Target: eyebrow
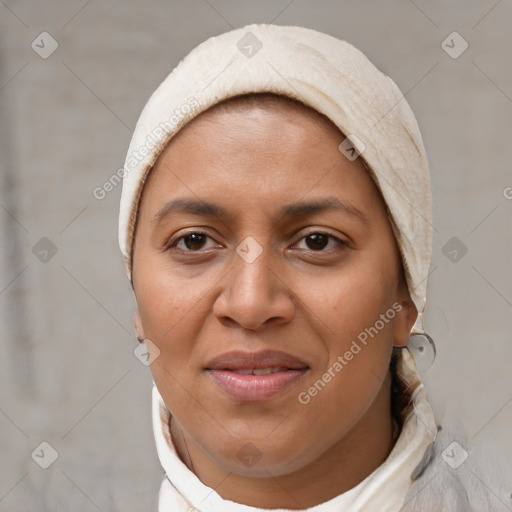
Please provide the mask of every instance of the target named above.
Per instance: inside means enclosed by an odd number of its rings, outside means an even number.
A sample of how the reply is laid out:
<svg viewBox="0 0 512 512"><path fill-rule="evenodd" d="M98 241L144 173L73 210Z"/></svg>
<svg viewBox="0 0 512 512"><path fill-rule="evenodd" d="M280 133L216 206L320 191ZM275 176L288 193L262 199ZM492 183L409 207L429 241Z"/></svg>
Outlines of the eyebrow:
<svg viewBox="0 0 512 512"><path fill-rule="evenodd" d="M349 214L356 218L360 221L367 224L369 223L368 218L359 210L351 204L336 197L328 197L320 199L284 205L278 210L277 215L280 218L284 218L301 217L328 210L338 210ZM152 219L152 223L157 223L172 213L181 212L199 216L217 217L227 222L233 221L233 216L223 207L217 204L193 198L178 198L167 202L159 209Z"/></svg>

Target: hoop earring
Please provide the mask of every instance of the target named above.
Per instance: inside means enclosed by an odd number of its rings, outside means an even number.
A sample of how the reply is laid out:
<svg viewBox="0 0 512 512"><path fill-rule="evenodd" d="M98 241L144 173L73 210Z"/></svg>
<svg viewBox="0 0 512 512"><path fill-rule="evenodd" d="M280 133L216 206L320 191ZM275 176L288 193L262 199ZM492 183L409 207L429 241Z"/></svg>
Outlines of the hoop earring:
<svg viewBox="0 0 512 512"><path fill-rule="evenodd" d="M419 372L424 372L433 365L437 352L435 342L428 334L423 332L424 333L415 333L410 335L406 346L413 356L417 368Z"/></svg>

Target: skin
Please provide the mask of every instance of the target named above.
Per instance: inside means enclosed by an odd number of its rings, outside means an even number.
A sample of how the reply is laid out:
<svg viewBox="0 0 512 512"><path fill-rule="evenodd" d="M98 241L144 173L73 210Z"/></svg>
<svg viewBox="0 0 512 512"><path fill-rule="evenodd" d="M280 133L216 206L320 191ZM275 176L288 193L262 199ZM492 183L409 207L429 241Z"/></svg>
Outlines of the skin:
<svg viewBox="0 0 512 512"><path fill-rule="evenodd" d="M383 201L361 158L350 162L337 148L346 137L325 117L298 103L270 100L248 105L234 100L199 115L174 137L159 157L143 189L135 235L133 258L133 284L137 305L135 320L139 337L149 339L162 351L151 367L154 380L172 416L171 431L179 456L201 481L226 499L261 508L307 508L329 500L357 485L386 459L393 445L389 364L393 346L405 346L417 313L405 285L399 253ZM309 368L297 384L268 402L239 403L226 396L203 369L212 358L232 350L252 350L275 349L287 352L306 362ZM298 401L298 394L309 389L349 348L360 332L374 324L396 301L403 307L333 379L306 406ZM211 216L176 211L156 223L151 220L165 203L181 196L221 204L232 216L230 222ZM334 196L352 205L365 215L367 222L342 210L331 209L285 219L276 214L282 205ZM256 260L248 264L235 250L248 235L256 239L263 251ZM250 442L262 457L250 468L236 455ZM207 235L192 240L179 237L198 231ZM328 237L310 237L317 232L328 232Z"/></svg>

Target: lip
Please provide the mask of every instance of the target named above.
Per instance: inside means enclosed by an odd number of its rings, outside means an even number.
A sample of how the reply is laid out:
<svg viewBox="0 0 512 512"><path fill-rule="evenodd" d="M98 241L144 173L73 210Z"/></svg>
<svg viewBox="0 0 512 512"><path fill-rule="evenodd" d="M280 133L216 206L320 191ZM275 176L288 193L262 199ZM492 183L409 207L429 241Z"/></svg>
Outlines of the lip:
<svg viewBox="0 0 512 512"><path fill-rule="evenodd" d="M222 390L232 399L236 401L247 402L264 401L272 399L293 385L309 370L309 366L299 359L289 354L279 351L266 350L254 353L237 351L222 354L208 363L205 369ZM277 372L260 375L235 373L239 370L261 369L270 367L279 368Z"/></svg>

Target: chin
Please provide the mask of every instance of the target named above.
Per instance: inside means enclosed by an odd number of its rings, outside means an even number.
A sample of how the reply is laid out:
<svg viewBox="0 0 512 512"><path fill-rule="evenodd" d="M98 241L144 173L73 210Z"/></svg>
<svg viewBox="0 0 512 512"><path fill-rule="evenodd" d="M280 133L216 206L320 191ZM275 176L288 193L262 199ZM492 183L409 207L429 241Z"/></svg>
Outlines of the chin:
<svg viewBox="0 0 512 512"><path fill-rule="evenodd" d="M295 431L286 433L286 441L280 444L271 442L264 436L254 438L249 436L243 441L228 440L220 454L217 446L214 451L208 450L211 456L219 466L223 467L225 470L239 475L256 478L267 478L285 475L301 469L314 461L322 452L315 453L305 452L303 447L317 446L317 449L322 448L312 441L303 442L303 438Z"/></svg>

